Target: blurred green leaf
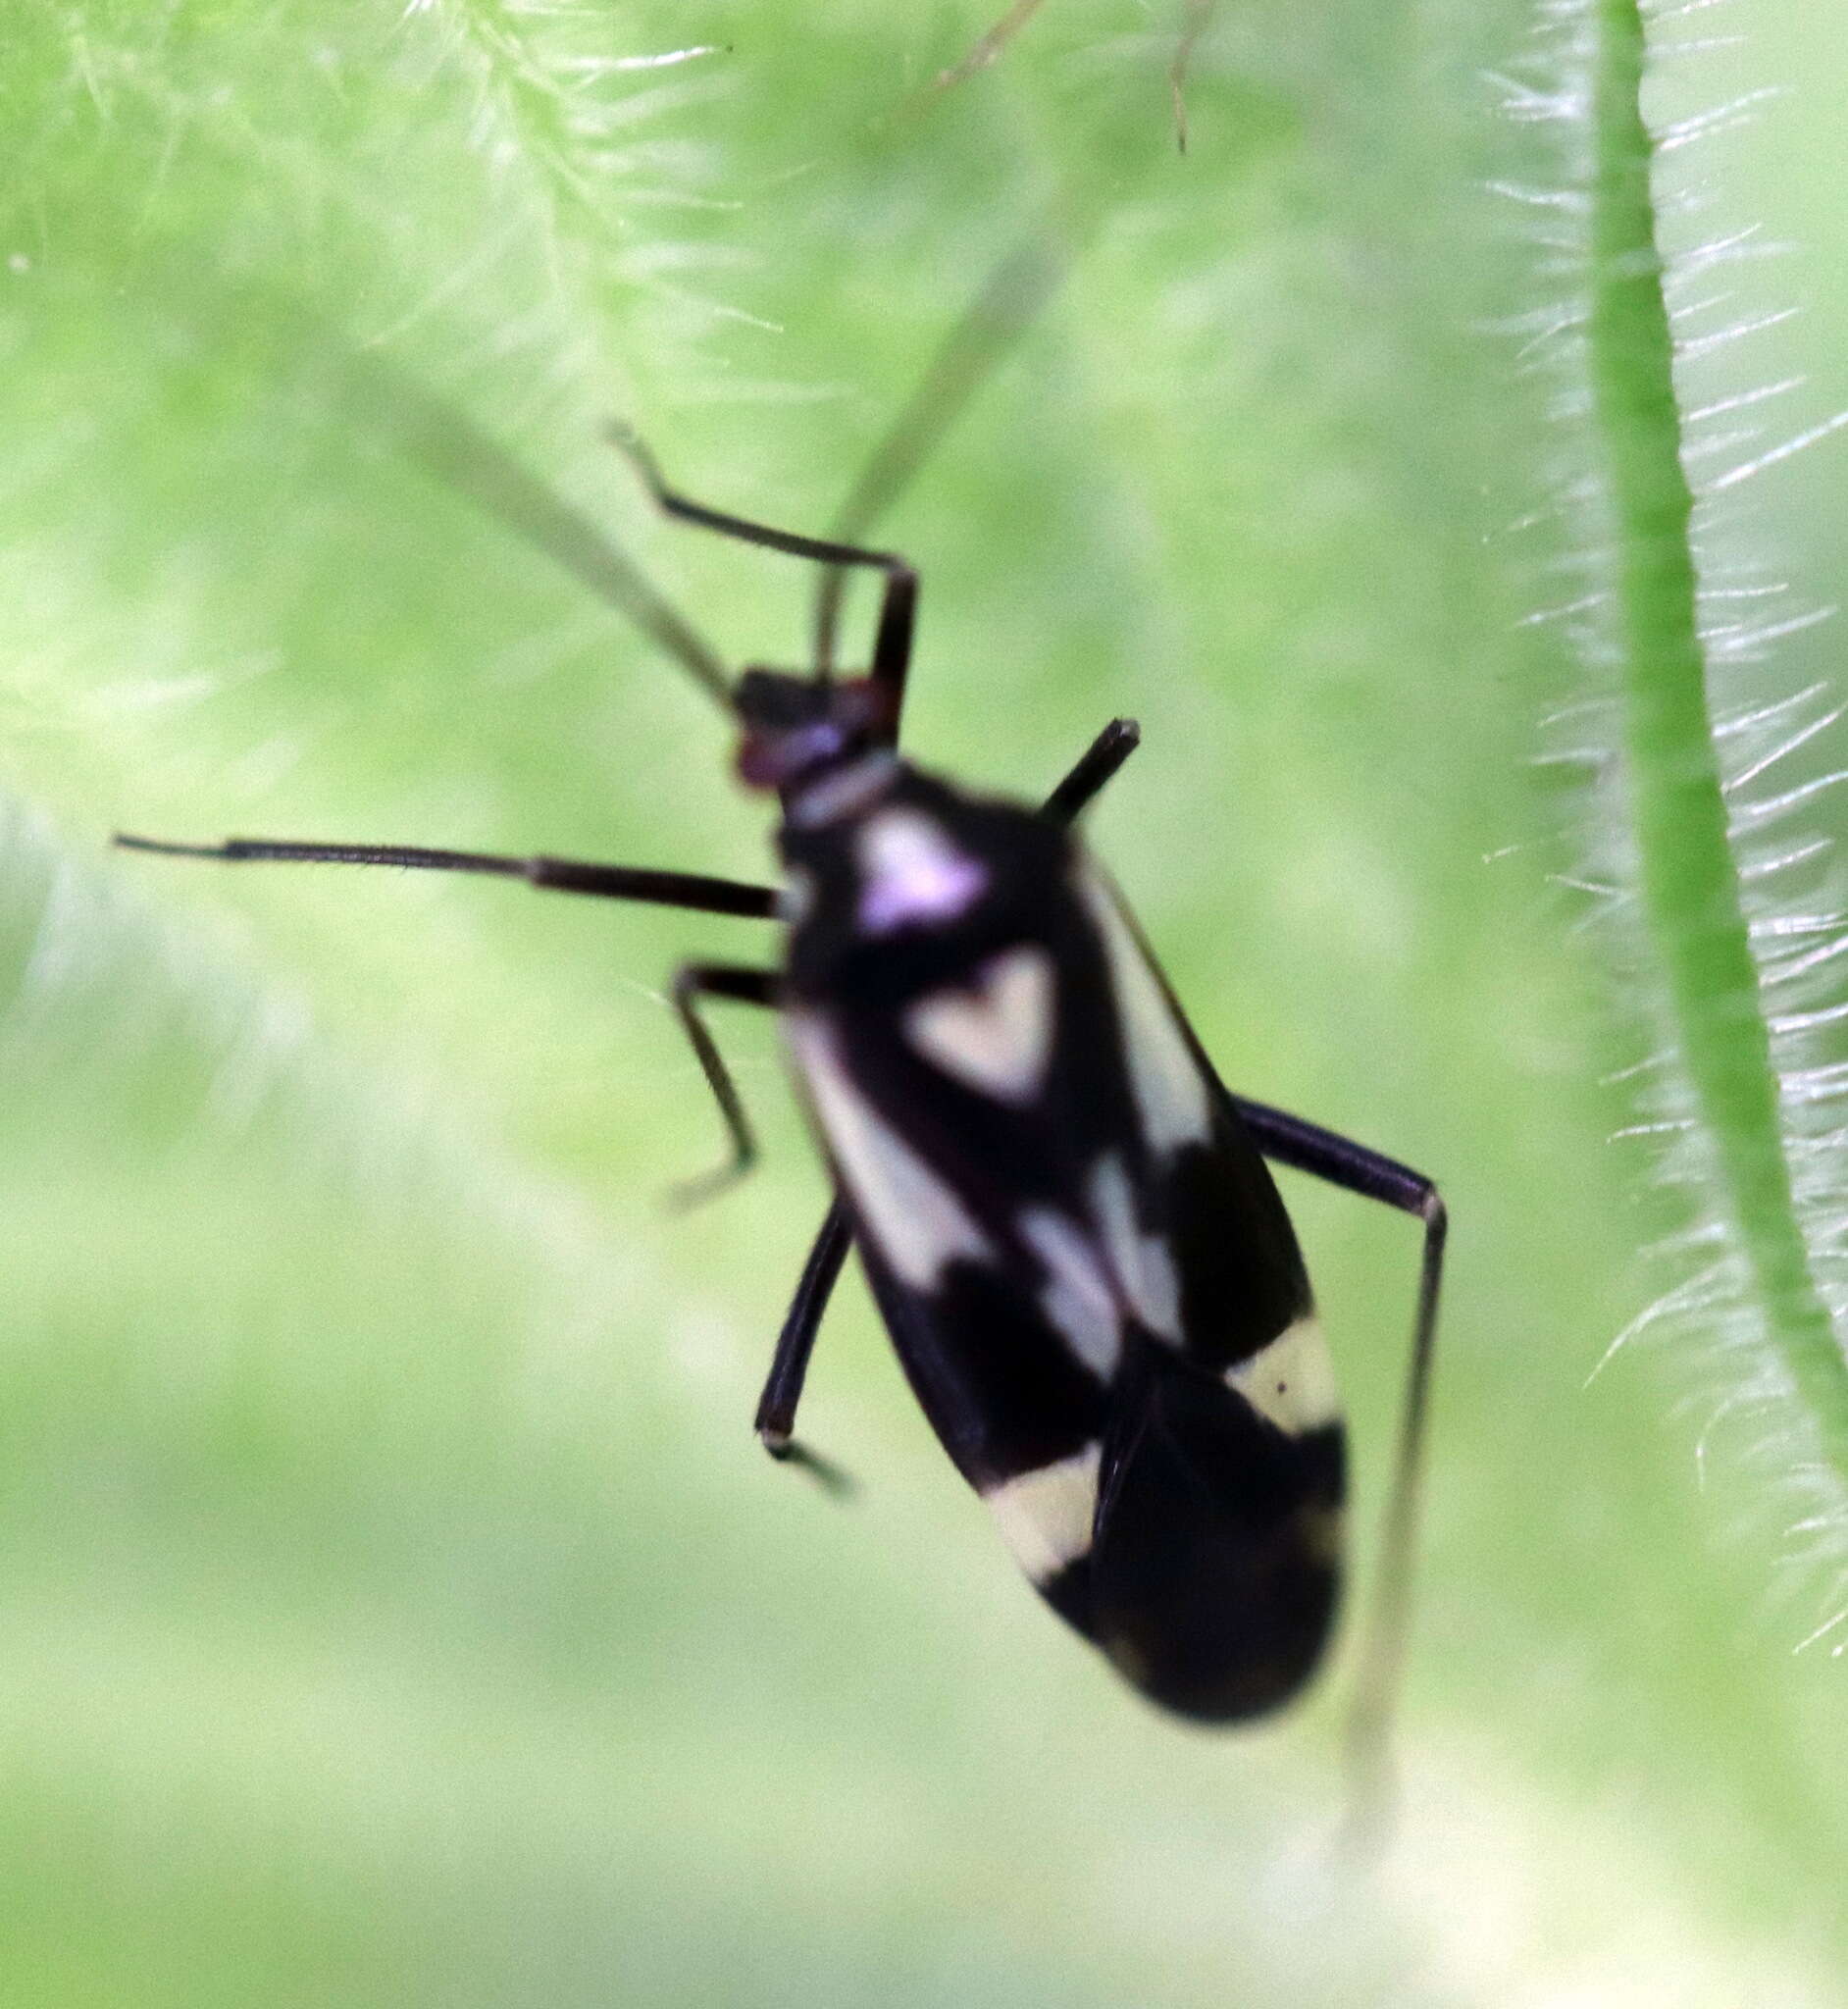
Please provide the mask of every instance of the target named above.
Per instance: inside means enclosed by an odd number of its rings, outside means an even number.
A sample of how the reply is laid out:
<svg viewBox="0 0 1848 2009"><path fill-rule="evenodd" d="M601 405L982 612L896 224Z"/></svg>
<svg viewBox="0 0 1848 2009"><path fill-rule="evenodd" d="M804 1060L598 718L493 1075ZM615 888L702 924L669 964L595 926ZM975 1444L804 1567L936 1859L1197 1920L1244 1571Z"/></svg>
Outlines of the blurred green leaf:
<svg viewBox="0 0 1848 2009"><path fill-rule="evenodd" d="M1487 328L1529 310L1545 271L1483 183L1552 183L1560 136L1499 115L1528 51L1523 8L1223 0L1192 67L1190 155L1176 160L1164 79L1182 9L1053 0L997 68L921 111L914 96L990 15L851 1L361 9L123 1L11 11L0 259L0 690L5 701L3 1219L0 1961L23 2002L971 2003L1821 2002L1839 1992L1840 1671L1765 1605L1783 1544L1727 1460L1693 1456L1715 1399L1635 1349L1583 1384L1645 1293L1639 1165L1603 1143L1628 1107L1598 1083L1630 1050L1551 866L1580 801L1523 786L1541 715L1577 690L1542 608L1549 556L1489 541L1541 503L1547 389ZM613 617L364 427L338 386L360 353L448 396L617 535L734 658L797 659L807 597L799 567L663 529L596 438L604 415L635 420L684 487L741 512L818 528L980 276L1052 207L1082 241L1067 286L893 520L928 582L911 735L918 757L997 789L1042 792L1109 714L1138 715L1146 742L1093 825L1229 1079L1431 1168L1452 1201L1456 1250L1394 1850L1358 1879L1330 1867L1345 1656L1306 1711L1239 1737L1204 1737L1150 1717L1033 1603L910 1407L856 1285L817 1359L809 1428L866 1483L846 1511L763 1461L747 1430L756 1382L824 1192L762 1028L735 1034L770 1161L748 1190L685 1219L657 1203L719 1140L658 987L683 953L739 949L750 929L393 874L222 872L109 854L109 832L350 837L762 872L763 816L725 784L721 722ZM1416 1261L1410 1224L1292 1183L1359 1431L1364 1511L1378 1499ZM1822 477L1811 460L1765 518L1800 563Z"/></svg>

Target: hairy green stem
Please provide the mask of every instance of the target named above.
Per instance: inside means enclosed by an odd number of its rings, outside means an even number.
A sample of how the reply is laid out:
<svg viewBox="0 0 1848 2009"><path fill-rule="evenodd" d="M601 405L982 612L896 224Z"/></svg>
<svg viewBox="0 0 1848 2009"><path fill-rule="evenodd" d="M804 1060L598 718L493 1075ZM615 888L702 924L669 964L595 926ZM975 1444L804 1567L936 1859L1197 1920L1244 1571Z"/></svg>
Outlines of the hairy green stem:
<svg viewBox="0 0 1848 2009"><path fill-rule="evenodd" d="M1679 419L1652 195L1650 141L1639 104L1646 41L1636 0L1600 0L1593 108L1593 265L1588 352L1594 411L1616 521L1615 631L1621 648L1630 798L1645 924L1664 976L1679 1053L1715 1156L1722 1199L1771 1343L1835 1468L1848 1476L1848 1369L1810 1267L1781 1136L1777 1080L1741 901L1708 703L1690 536L1692 497L1681 462Z"/></svg>

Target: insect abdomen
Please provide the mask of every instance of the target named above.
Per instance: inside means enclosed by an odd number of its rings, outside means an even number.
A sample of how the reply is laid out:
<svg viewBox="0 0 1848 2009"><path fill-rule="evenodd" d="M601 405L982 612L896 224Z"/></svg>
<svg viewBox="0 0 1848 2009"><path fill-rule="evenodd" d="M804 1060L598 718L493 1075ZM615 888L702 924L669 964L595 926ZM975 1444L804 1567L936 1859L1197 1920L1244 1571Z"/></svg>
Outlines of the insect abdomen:
<svg viewBox="0 0 1848 2009"><path fill-rule="evenodd" d="M1209 1722L1236 1720L1279 1706L1301 1686L1320 1658L1338 1600L1345 1444L1338 1420L1292 1435L1260 1416L1234 1388L1147 1341L1131 1350L1115 1390L1115 1415L1100 1463L1098 1508L1089 1551L1042 1587L1054 1608L1093 1638L1123 1675L1157 1704Z"/></svg>

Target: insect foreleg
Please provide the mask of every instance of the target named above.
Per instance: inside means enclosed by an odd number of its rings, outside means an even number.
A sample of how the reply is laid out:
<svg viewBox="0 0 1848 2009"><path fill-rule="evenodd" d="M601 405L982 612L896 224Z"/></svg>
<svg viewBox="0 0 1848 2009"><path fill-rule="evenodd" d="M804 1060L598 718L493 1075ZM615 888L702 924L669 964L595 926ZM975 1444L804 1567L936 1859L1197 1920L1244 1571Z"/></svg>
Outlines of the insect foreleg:
<svg viewBox="0 0 1848 2009"><path fill-rule="evenodd" d="M1274 1108L1235 1096L1231 1099L1264 1156L1418 1217L1424 1224L1423 1257L1392 1482L1384 1515L1372 1604L1363 1643L1350 1727L1350 1756L1357 1789L1352 1825L1357 1831L1375 1825L1389 1784L1387 1745L1392 1708L1408 1629L1425 1428L1448 1221L1444 1203L1431 1179L1368 1148Z"/></svg>

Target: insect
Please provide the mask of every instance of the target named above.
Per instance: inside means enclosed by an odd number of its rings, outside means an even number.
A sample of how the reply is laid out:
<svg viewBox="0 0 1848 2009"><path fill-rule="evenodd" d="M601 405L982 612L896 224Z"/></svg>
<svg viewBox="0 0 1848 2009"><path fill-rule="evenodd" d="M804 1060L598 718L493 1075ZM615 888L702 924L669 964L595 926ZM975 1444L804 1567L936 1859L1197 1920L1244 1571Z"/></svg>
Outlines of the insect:
<svg viewBox="0 0 1848 2009"><path fill-rule="evenodd" d="M1403 1432L1384 1540L1379 1611L1362 1700L1378 1719L1399 1648L1447 1218L1432 1181L1388 1158L1223 1086L1120 899L1075 834L1074 823L1138 746L1132 722L1109 723L1039 807L980 796L914 765L898 750L920 584L909 562L861 540L992 362L1024 294L1019 273L1002 273L953 335L827 539L731 516L675 491L633 437L619 441L670 518L822 567L811 670L729 669L609 541L458 419L398 396L398 421L423 451L639 623L723 708L737 729L739 777L777 801L781 890L675 870L377 845L234 838L212 846L119 836L128 849L226 861L317 861L499 875L556 891L783 924L781 966L693 961L674 977L671 1001L725 1122L733 1178L753 1159L753 1131L707 1019L715 1003L780 1011L796 1079L837 1187L777 1344L755 1425L770 1452L828 1469L794 1434L810 1351L850 1244L856 1247L903 1368L932 1426L1042 1597L1147 1697L1180 1715L1219 1724L1260 1714L1292 1696L1321 1659L1338 1600L1346 1446L1335 1381L1297 1241L1266 1159L1416 1215L1425 1231ZM882 589L869 667L853 676L833 669L843 583L850 568L876 576Z"/></svg>

